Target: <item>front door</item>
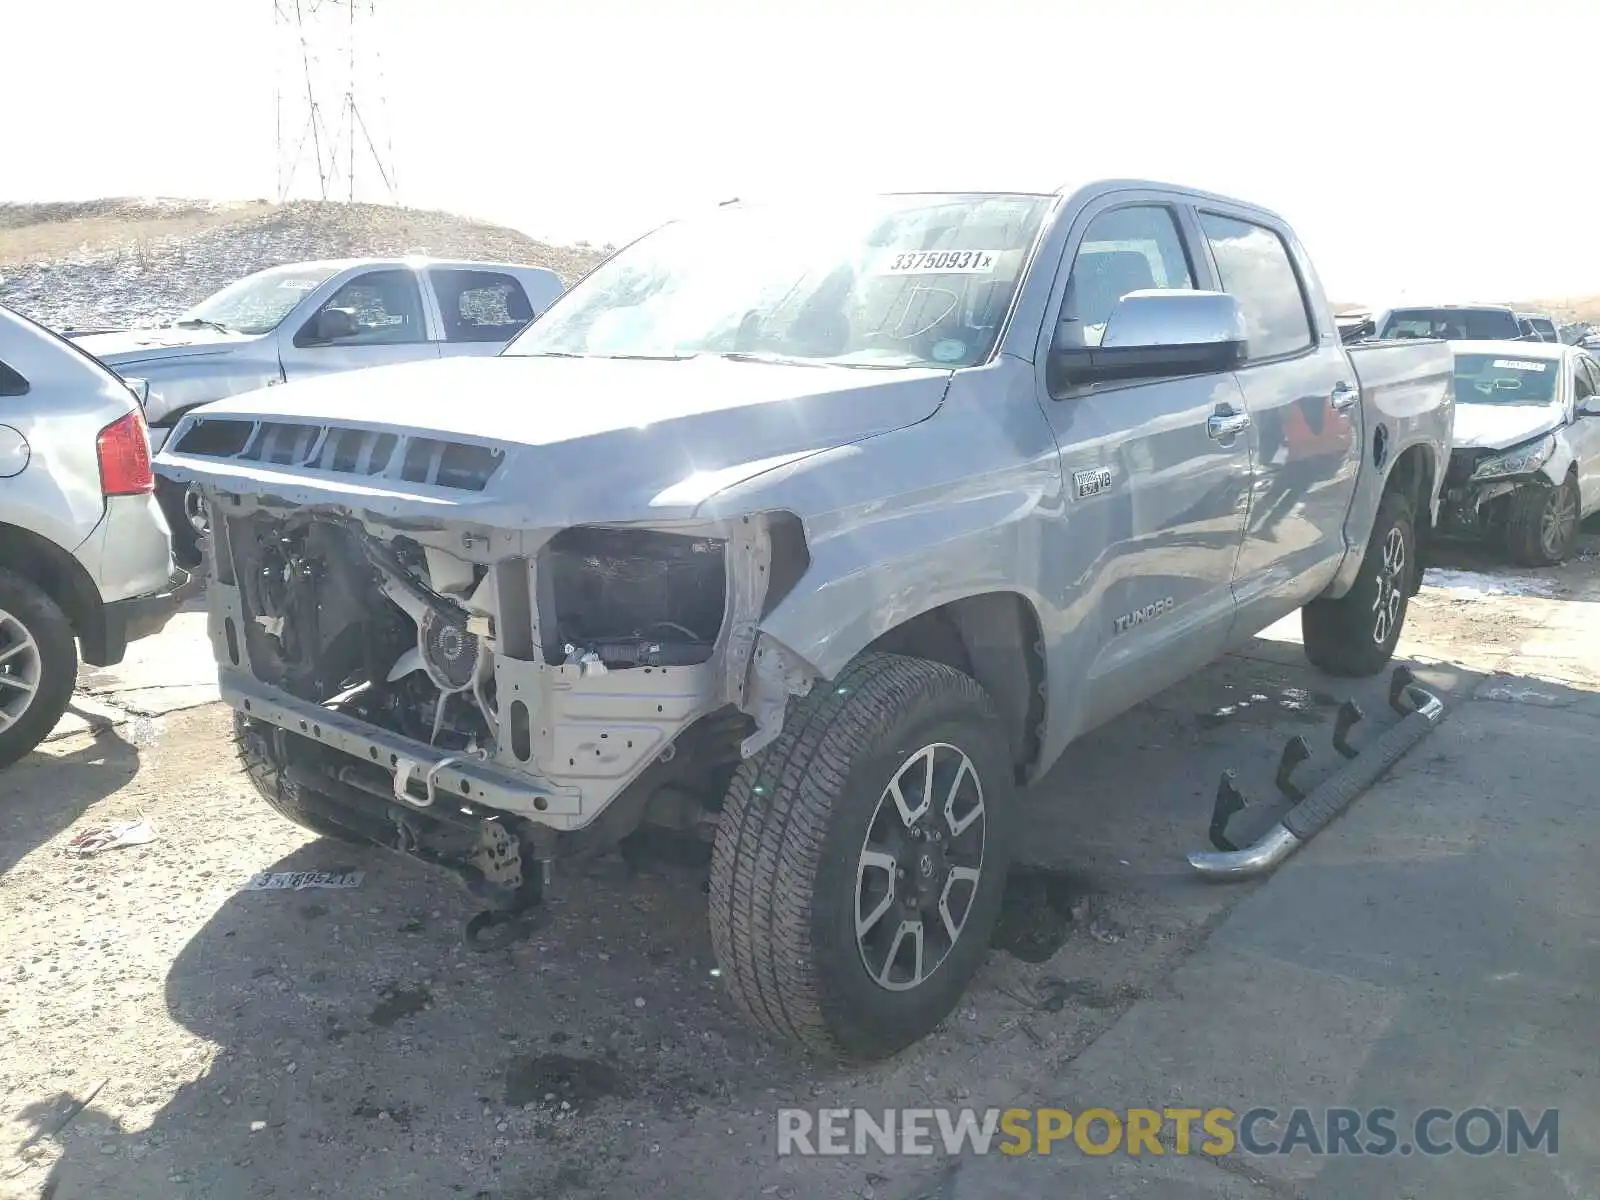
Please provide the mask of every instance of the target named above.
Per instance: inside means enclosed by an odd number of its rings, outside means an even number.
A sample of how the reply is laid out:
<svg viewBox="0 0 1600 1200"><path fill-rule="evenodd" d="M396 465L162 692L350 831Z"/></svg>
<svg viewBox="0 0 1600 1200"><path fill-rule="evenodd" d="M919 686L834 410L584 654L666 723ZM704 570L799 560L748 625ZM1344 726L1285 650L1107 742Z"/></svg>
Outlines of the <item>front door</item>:
<svg viewBox="0 0 1600 1200"><path fill-rule="evenodd" d="M1586 517L1600 509L1600 415L1584 416L1583 407L1600 399L1600 363L1591 357L1574 355L1569 358L1574 364L1574 380L1568 394L1573 395L1572 423L1567 432L1574 450L1579 478L1583 512Z"/></svg>
<svg viewBox="0 0 1600 1200"><path fill-rule="evenodd" d="M1324 331L1312 317L1311 294L1284 233L1258 221L1204 210L1197 215L1222 289L1236 297L1246 319L1249 357L1236 374L1252 422L1248 433L1253 469L1249 515L1236 573L1239 631L1255 632L1291 612L1333 578L1344 553L1343 530L1360 468L1362 409L1356 375L1331 326Z"/></svg>
<svg viewBox="0 0 1600 1200"><path fill-rule="evenodd" d="M1075 712L1064 715L1074 733L1093 726L1179 680L1222 652L1234 616L1232 580L1245 522L1251 471L1244 400L1232 373L1071 387L1046 379L1045 410L1060 446L1070 538L1097 550L1082 578L1066 582L1077 593L1062 597L1063 606L1081 613L1072 637L1083 669ZM1056 346L1097 344L1114 305L1127 292L1151 288L1191 289L1210 284L1183 211L1163 203L1110 202L1085 214L1083 232L1074 249L1054 334Z"/></svg>
<svg viewBox="0 0 1600 1200"><path fill-rule="evenodd" d="M332 297L298 328L284 331L286 336L279 348L285 379L290 381L315 375L439 357L439 343L430 337L422 294L415 272L402 268L382 268L358 274L340 286ZM318 323L327 310L341 311L350 317L337 337L328 337Z"/></svg>

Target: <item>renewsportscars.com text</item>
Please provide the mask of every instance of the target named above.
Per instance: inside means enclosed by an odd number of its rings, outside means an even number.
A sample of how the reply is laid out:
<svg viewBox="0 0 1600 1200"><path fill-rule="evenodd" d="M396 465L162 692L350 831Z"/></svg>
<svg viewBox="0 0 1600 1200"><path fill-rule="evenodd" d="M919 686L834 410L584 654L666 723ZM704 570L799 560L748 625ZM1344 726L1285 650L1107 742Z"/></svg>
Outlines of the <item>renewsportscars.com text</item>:
<svg viewBox="0 0 1600 1200"><path fill-rule="evenodd" d="M1429 1107L1407 1116L1391 1108L1250 1108L1241 1113L1231 1108L1087 1108L1076 1112L1058 1108L781 1109L778 1113L778 1155L814 1156L1008 1154L1164 1155L1343 1155L1354 1156L1559 1153L1559 1109L1478 1108Z"/></svg>

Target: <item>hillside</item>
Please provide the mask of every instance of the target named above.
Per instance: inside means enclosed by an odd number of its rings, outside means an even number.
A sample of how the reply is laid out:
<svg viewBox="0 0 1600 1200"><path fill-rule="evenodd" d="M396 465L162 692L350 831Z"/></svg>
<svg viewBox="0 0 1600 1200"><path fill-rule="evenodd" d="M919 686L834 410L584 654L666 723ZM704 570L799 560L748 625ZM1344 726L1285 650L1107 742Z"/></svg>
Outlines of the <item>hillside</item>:
<svg viewBox="0 0 1600 1200"><path fill-rule="evenodd" d="M114 199L78 203L0 204L0 301L56 329L126 327L169 318L233 280L266 266L310 259L417 252L440 256L501 260L550 267L569 283L602 258L602 251L588 246L555 247L510 229L440 212L364 204L305 201L280 205L263 202L208 203L191 201Z"/></svg>

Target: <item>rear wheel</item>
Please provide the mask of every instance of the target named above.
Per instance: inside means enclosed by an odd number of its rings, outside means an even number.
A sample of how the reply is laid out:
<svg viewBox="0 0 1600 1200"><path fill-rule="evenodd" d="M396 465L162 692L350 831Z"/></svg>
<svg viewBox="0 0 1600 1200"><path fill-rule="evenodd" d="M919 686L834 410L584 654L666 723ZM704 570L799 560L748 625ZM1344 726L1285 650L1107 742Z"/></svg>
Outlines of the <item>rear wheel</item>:
<svg viewBox="0 0 1600 1200"><path fill-rule="evenodd" d="M67 708L75 683L78 659L72 626L56 602L33 583L12 571L0 569L0 767L10 765L34 749L52 730Z"/></svg>
<svg viewBox="0 0 1600 1200"><path fill-rule="evenodd" d="M1375 675L1390 661L1401 632L1411 595L1416 591L1417 558L1415 528L1409 503L1398 491L1390 491L1382 498L1358 578L1345 597L1312 601L1302 609L1302 636L1305 653L1313 664L1330 674L1355 677Z"/></svg>
<svg viewBox="0 0 1600 1200"><path fill-rule="evenodd" d="M946 1017L983 961L998 912L1010 856L1009 825L1014 808L1009 742L993 704L976 681L949 666L876 652L862 657L833 682L790 704L780 738L738 769L719 820L711 878L710 924L716 953L732 997L750 1019L769 1032L826 1053L859 1060L889 1056L931 1031Z"/></svg>
<svg viewBox="0 0 1600 1200"><path fill-rule="evenodd" d="M1507 553L1517 564L1529 566L1550 566L1564 561L1571 551L1580 527L1580 492L1576 477L1570 473L1558 488L1537 483L1522 487L1510 496L1507 515L1506 536Z"/></svg>

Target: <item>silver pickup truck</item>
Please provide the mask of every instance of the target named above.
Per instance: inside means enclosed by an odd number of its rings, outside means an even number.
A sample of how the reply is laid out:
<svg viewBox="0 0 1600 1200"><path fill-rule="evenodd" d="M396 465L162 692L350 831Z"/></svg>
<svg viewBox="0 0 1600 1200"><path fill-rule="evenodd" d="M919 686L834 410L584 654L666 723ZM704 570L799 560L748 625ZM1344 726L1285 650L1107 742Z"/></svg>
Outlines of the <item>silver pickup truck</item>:
<svg viewBox="0 0 1600 1200"><path fill-rule="evenodd" d="M546 267L414 257L397 259L367 258L293 263L264 269L239 279L159 328L73 334L76 344L121 375L141 378L149 384L146 413L153 451L158 451L178 418L198 404L256 388L328 373L449 356L492 355L562 292L562 280ZM196 537L206 526L198 496L160 478L156 493L173 531L174 553L182 567L199 565Z"/></svg>
<svg viewBox="0 0 1600 1200"><path fill-rule="evenodd" d="M491 905L468 928L484 939L536 910L553 858L609 848L644 824L704 831L713 844L709 917L723 975L742 1010L767 1030L849 1058L887 1055L927 1033L946 1015L983 959L1020 829L1017 787L1042 777L1070 742L1300 609L1309 658L1333 673L1376 673L1390 657L1419 578L1416 536L1435 519L1453 419L1452 355L1435 341L1343 348L1313 268L1285 222L1257 207L1162 184L1111 181L1055 194L913 194L825 204L732 205L658 229L596 269L496 357L389 368L240 395L186 415L159 456L161 470L203 488L215 519L211 631L244 762L268 804L314 831L368 839L453 870Z"/></svg>

